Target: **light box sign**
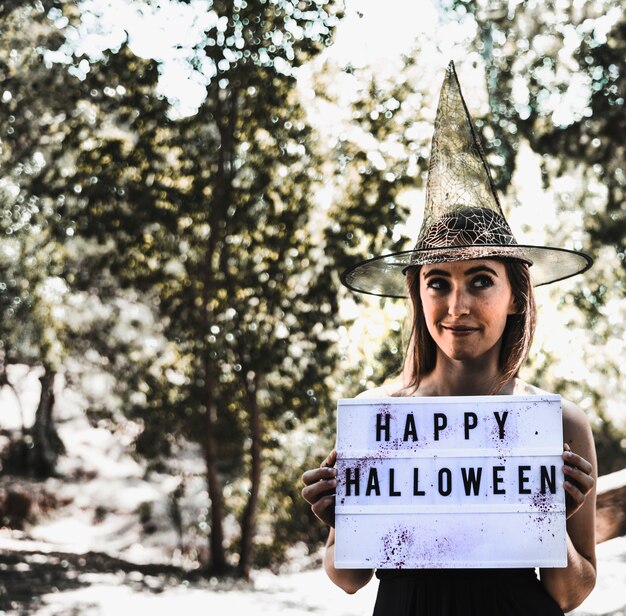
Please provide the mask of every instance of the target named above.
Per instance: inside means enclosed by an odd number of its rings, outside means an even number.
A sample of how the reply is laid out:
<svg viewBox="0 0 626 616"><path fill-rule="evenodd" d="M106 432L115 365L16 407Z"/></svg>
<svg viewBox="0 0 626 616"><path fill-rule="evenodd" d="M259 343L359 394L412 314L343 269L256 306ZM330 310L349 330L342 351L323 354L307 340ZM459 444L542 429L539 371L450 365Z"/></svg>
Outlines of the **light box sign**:
<svg viewBox="0 0 626 616"><path fill-rule="evenodd" d="M340 399L338 403L335 567L342 568L467 568L566 567L566 550L565 499L562 470L563 441L561 399L555 395L536 396L405 397Z"/></svg>

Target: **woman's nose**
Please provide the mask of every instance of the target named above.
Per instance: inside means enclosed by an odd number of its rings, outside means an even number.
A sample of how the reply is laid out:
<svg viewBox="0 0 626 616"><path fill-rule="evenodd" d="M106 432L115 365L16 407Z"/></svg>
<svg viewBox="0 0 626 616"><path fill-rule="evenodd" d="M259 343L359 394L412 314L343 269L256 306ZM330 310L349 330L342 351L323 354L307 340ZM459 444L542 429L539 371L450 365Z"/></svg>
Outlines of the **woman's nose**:
<svg viewBox="0 0 626 616"><path fill-rule="evenodd" d="M469 314L469 299L466 292L461 288L453 289L449 297L450 301L448 309L449 316L457 317L462 315Z"/></svg>

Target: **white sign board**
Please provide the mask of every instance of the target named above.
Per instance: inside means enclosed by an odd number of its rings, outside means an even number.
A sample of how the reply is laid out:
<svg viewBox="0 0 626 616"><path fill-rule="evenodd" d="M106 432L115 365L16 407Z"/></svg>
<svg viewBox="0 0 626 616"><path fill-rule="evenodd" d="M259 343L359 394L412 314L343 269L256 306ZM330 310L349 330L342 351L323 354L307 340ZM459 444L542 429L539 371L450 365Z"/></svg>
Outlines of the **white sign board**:
<svg viewBox="0 0 626 616"><path fill-rule="evenodd" d="M537 396L408 397L340 399L338 403L335 567L342 568L467 568L566 567L565 493L563 488L562 459L563 444L561 398L555 395Z"/></svg>

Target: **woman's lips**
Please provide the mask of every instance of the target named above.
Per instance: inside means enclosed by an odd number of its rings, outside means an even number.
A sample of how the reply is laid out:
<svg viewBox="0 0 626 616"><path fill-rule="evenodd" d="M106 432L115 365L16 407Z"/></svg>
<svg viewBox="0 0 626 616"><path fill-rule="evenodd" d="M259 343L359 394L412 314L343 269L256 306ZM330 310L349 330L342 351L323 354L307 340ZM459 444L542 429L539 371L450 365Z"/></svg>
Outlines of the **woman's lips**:
<svg viewBox="0 0 626 616"><path fill-rule="evenodd" d="M442 328L447 331L453 335L458 336L466 336L478 331L479 328L475 327L458 325L446 325L442 324Z"/></svg>

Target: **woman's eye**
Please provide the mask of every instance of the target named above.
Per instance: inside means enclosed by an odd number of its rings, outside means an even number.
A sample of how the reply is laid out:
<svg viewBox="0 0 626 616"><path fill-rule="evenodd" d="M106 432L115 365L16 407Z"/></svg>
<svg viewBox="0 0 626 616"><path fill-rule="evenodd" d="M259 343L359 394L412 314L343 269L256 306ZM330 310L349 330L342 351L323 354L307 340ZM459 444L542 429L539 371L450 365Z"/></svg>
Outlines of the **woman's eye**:
<svg viewBox="0 0 626 616"><path fill-rule="evenodd" d="M478 276L472 280L472 286L476 288L488 288L493 286L494 282L490 277L485 275L480 275L482 276Z"/></svg>
<svg viewBox="0 0 626 616"><path fill-rule="evenodd" d="M427 286L429 289L440 290L445 290L449 288L449 284L445 279L441 278L434 278L427 281Z"/></svg>

